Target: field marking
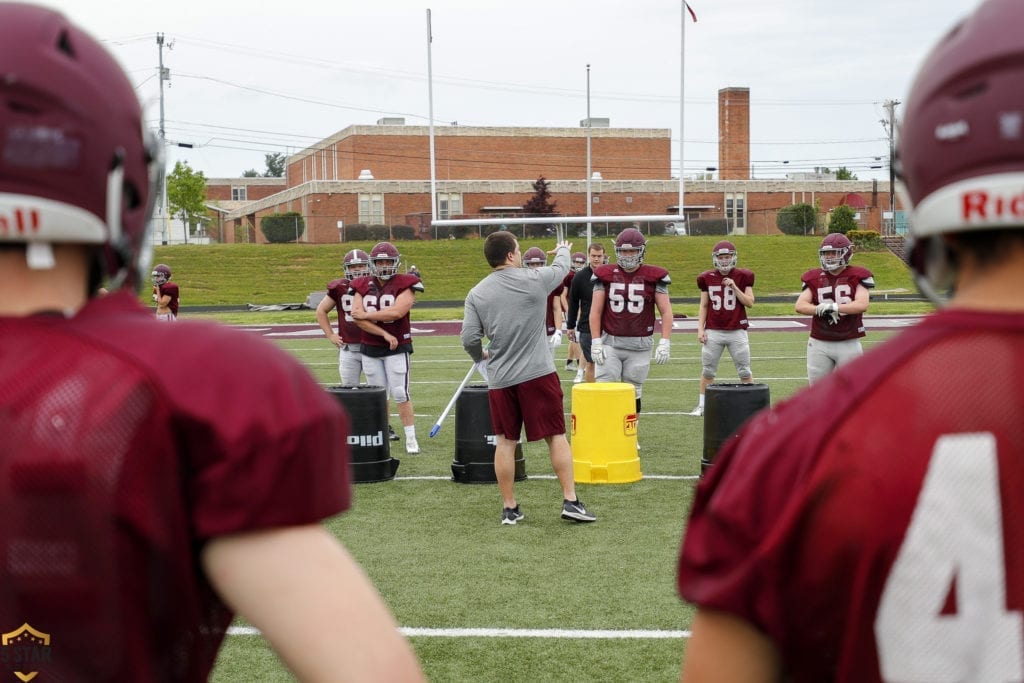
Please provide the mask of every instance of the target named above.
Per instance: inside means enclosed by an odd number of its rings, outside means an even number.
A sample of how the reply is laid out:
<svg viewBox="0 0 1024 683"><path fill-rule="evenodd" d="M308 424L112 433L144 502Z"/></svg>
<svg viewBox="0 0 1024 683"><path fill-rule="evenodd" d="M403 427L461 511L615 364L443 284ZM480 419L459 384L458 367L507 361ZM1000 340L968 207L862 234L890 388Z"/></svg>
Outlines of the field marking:
<svg viewBox="0 0 1024 683"><path fill-rule="evenodd" d="M504 628L438 628L404 627L398 628L405 637L433 637L456 638L479 637L504 637L572 639L684 639L691 637L691 630L666 630L644 629L619 630L597 629L588 630L580 629L526 629ZM226 633L231 636L262 636L261 632L253 626L230 626Z"/></svg>
<svg viewBox="0 0 1024 683"><path fill-rule="evenodd" d="M453 481L452 476L434 475L414 475L410 476L396 476L390 481ZM681 481L696 480L700 478L700 475L654 475L646 474L641 477L647 479L674 481ZM557 477L553 474L544 474L534 475L530 474L527 479L548 480L555 480Z"/></svg>

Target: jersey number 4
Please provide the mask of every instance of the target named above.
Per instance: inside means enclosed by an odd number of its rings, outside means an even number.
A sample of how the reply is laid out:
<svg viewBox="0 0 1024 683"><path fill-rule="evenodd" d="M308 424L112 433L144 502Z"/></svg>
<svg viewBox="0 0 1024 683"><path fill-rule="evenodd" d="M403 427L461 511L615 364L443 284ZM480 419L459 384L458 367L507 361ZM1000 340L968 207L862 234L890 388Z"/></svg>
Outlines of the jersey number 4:
<svg viewBox="0 0 1024 683"><path fill-rule="evenodd" d="M1024 681L1022 614L1007 609L1002 513L995 437L989 433L967 433L942 436L936 443L915 509L884 589L875 622L875 632L880 669L884 680L945 682L964 681ZM956 613L942 614L943 607L955 585Z"/></svg>

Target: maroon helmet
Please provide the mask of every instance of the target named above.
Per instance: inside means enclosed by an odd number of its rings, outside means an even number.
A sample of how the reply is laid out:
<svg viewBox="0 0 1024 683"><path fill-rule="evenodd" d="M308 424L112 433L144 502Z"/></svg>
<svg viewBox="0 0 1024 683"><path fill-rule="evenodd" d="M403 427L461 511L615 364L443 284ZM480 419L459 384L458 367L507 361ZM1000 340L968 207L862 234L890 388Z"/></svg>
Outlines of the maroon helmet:
<svg viewBox="0 0 1024 683"><path fill-rule="evenodd" d="M572 268L574 271L578 271L585 267L587 263L587 258L585 253L581 252L577 252L572 255Z"/></svg>
<svg viewBox="0 0 1024 683"><path fill-rule="evenodd" d="M830 233L823 239L819 249L819 260L822 269L830 273L835 273L840 271L848 265L852 257L852 242L844 235L840 233Z"/></svg>
<svg viewBox="0 0 1024 683"><path fill-rule="evenodd" d="M524 253L522 261L524 266L529 267L538 267L546 265L546 254L540 247L531 247Z"/></svg>
<svg viewBox="0 0 1024 683"><path fill-rule="evenodd" d="M153 269L151 273L152 284L158 286L169 282L172 275L170 267L165 264L157 264Z"/></svg>
<svg viewBox="0 0 1024 683"><path fill-rule="evenodd" d="M624 270L631 271L639 267L643 261L646 247L646 239L637 228L627 228L620 233L615 242L616 263Z"/></svg>
<svg viewBox="0 0 1024 683"><path fill-rule="evenodd" d="M400 262L400 253L394 245L387 241L377 243L371 250L369 256L371 274L382 280L387 280L397 274Z"/></svg>
<svg viewBox="0 0 1024 683"><path fill-rule="evenodd" d="M36 268L52 267L52 243L94 244L102 247L100 266L111 287L139 286L150 260L149 218L157 170L158 147L144 131L143 114L133 87L120 66L98 42L57 12L28 4L0 3L0 242L27 243L29 266Z"/></svg>
<svg viewBox="0 0 1024 683"><path fill-rule="evenodd" d="M916 75L905 105L899 141L897 166L909 204L913 206L910 227L909 261L924 292L934 299L937 290L951 286L953 270L940 236L946 233L1024 227L1024 43L1019 35L1024 16L1024 4L1016 0L989 0L938 41Z"/></svg>
<svg viewBox="0 0 1024 683"><path fill-rule="evenodd" d="M737 251L735 245L731 242L722 240L715 244L712 251L713 263L713 267L723 275L727 274L736 266L737 260Z"/></svg>
<svg viewBox="0 0 1024 683"><path fill-rule="evenodd" d="M365 251L358 249L352 249L343 256L343 270L346 278L352 279L370 274L370 257Z"/></svg>

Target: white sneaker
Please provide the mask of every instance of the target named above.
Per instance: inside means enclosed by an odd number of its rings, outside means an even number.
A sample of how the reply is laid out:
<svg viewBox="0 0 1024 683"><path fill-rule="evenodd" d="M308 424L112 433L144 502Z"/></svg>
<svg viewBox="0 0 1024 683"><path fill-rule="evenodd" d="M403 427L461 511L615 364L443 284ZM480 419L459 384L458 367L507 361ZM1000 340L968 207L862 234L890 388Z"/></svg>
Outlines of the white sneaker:
<svg viewBox="0 0 1024 683"><path fill-rule="evenodd" d="M420 453L420 450L417 439L414 437L406 437L406 452L411 455Z"/></svg>
<svg viewBox="0 0 1024 683"><path fill-rule="evenodd" d="M704 412L703 406L698 406L686 414L690 416L702 416Z"/></svg>
<svg viewBox="0 0 1024 683"><path fill-rule="evenodd" d="M578 384L583 382L585 378L583 369L581 367L577 372L573 381L574 384Z"/></svg>

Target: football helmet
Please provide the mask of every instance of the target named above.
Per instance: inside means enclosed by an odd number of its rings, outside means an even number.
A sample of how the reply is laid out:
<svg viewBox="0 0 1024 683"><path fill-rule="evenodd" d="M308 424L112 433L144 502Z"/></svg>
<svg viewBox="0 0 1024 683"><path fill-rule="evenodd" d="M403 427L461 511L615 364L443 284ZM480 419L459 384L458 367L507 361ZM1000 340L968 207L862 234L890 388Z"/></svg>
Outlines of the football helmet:
<svg viewBox="0 0 1024 683"><path fill-rule="evenodd" d="M370 274L370 257L365 251L358 249L353 249L346 253L343 258L343 271L346 278L352 279Z"/></svg>
<svg viewBox="0 0 1024 683"><path fill-rule="evenodd" d="M907 247L908 261L924 294L934 301L942 300L939 293L952 287L955 267L943 238L944 234L1005 228L1020 229L1024 224L1024 214L1020 194L1024 179L1024 144L1021 95L1024 90L1024 43L1020 41L1019 28L1024 19L1024 4L1014 0L989 0L945 35L934 47L915 76L905 104L894 169L902 181L901 196L912 209Z"/></svg>
<svg viewBox="0 0 1024 683"><path fill-rule="evenodd" d="M165 264L157 264L153 269L151 275L153 285L158 286L162 285L170 281L172 274L170 267Z"/></svg>
<svg viewBox="0 0 1024 683"><path fill-rule="evenodd" d="M852 256L852 242L844 235L840 233L829 233L823 240L819 249L819 260L822 269L833 274L843 269L848 265Z"/></svg>
<svg viewBox="0 0 1024 683"><path fill-rule="evenodd" d="M634 270L642 264L646 247L646 239L637 228L627 228L620 233L616 239L615 244L616 262L623 270L630 271Z"/></svg>
<svg viewBox="0 0 1024 683"><path fill-rule="evenodd" d="M532 268L544 266L546 263L546 254L540 247L531 247L524 253L522 261L524 266Z"/></svg>
<svg viewBox="0 0 1024 683"><path fill-rule="evenodd" d="M731 242L727 241L720 241L714 245L712 253L713 259L713 265L716 270L723 275L727 274L736 266L737 260L737 253L735 245Z"/></svg>
<svg viewBox="0 0 1024 683"><path fill-rule="evenodd" d="M387 280L397 274L400 261L400 253L394 245L387 241L377 243L371 250L369 255L370 267L370 273L381 280Z"/></svg>
<svg viewBox="0 0 1024 683"><path fill-rule="evenodd" d="M0 209L0 224L18 229L0 229L0 241L25 243L29 267L52 268L52 243L97 244L98 266L110 289L128 284L138 288L150 264L149 216L159 171L160 146L145 132L143 114L133 86L120 66L98 42L58 12L22 3L0 3L0 75Z"/></svg>
<svg viewBox="0 0 1024 683"><path fill-rule="evenodd" d="M587 259L586 255L582 252L577 252L572 255L572 270L578 271L585 267L587 263Z"/></svg>

